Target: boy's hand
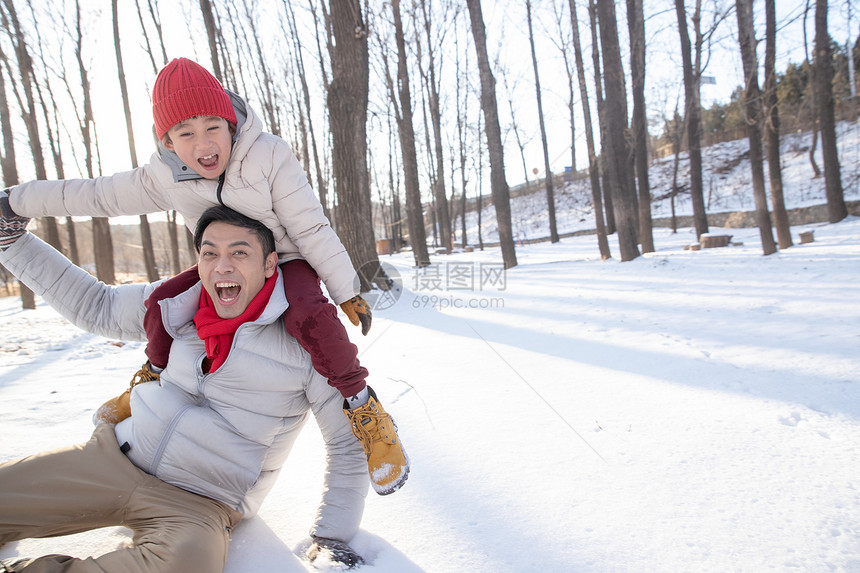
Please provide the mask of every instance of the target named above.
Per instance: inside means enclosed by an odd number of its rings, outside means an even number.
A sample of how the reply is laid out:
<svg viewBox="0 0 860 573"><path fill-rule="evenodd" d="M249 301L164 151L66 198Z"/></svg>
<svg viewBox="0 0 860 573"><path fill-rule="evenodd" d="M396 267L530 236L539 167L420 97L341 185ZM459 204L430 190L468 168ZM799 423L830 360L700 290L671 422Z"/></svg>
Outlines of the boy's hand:
<svg viewBox="0 0 860 573"><path fill-rule="evenodd" d="M0 194L0 250L4 250L13 244L19 238L26 233L26 227L29 222L29 218L17 215L12 209L9 203L8 189L4 189Z"/></svg>
<svg viewBox="0 0 860 573"><path fill-rule="evenodd" d="M351 299L340 304L340 308L344 311L352 324L356 326L361 325L362 333L364 336L368 333L371 326L372 318L372 314L371 309L367 302L359 294Z"/></svg>

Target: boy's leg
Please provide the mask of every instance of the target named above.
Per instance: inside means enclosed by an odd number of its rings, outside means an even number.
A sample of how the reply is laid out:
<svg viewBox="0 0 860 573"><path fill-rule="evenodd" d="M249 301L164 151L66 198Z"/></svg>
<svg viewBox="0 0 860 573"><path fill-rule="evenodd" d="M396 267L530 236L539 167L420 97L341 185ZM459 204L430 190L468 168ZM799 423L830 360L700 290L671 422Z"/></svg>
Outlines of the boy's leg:
<svg viewBox="0 0 860 573"><path fill-rule="evenodd" d="M290 306L285 314L286 329L310 355L314 368L328 379L329 384L339 390L344 397L344 411L368 458L368 468L374 490L381 495L392 493L401 487L408 476L409 462L398 436L396 425L378 401L376 395L366 384L367 371L358 361L356 346L350 342L343 323L339 320L336 309L322 292L319 277L305 260L294 260L280 265L284 276L285 293ZM347 399L366 389L366 398L351 408Z"/></svg>
<svg viewBox="0 0 860 573"><path fill-rule="evenodd" d="M132 388L139 383L158 380L160 371L166 366L173 339L164 329L159 301L176 296L192 287L199 279L196 265L160 284L145 302L146 309L143 322L147 337L147 345L145 350L148 360L133 376L130 386L121 394L108 400L97 409L93 417L94 423L108 423L115 424L130 416L130 393Z"/></svg>
<svg viewBox="0 0 860 573"><path fill-rule="evenodd" d="M63 555L49 555L11 565L11 571L31 573L102 573L107 570L137 573L174 572L205 573L222 571L226 558L230 530L242 516L219 502L178 489L139 470L121 453L111 426L102 424L96 429L91 440L84 444L4 464L0 468L0 542L11 541L31 537L47 537L75 533L101 527L123 525L134 530L134 545L94 558L80 559Z"/></svg>
<svg viewBox="0 0 860 573"><path fill-rule="evenodd" d="M337 309L322 292L319 277L311 266L304 260L294 260L281 264L284 280L284 287L289 306L284 316L286 329L310 354L315 370L328 379L330 385L339 390L345 398L354 395L365 388L368 371L360 365L357 355L357 347L350 341L345 328L337 315Z"/></svg>
<svg viewBox="0 0 860 573"><path fill-rule="evenodd" d="M147 337L147 346L145 351L149 360L150 364L162 369L166 366L172 344L172 339L164 329L159 301L176 296L181 293L186 291L199 281L197 266L195 265L185 271L165 281L156 288L145 302L146 311L143 322Z"/></svg>

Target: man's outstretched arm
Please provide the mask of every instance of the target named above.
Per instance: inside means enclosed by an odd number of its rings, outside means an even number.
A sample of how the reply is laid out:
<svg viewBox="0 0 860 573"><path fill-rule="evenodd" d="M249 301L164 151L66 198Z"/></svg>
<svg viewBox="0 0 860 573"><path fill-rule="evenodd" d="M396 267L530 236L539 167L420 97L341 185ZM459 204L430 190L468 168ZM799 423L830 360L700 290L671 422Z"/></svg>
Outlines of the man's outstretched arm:
<svg viewBox="0 0 860 573"><path fill-rule="evenodd" d="M73 264L60 253L37 237L26 232L5 247L0 253L0 263L68 320L80 328L106 337L142 341L146 339L143 327L144 301L153 288L149 285L126 285L115 287L106 285L82 269ZM0 216L0 229L8 221L7 217Z"/></svg>

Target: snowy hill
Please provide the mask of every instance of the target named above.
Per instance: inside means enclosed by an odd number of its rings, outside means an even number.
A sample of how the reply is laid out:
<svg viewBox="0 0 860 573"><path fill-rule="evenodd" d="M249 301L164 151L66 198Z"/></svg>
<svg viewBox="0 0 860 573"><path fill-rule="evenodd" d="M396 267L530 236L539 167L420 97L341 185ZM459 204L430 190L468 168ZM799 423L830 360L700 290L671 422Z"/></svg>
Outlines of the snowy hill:
<svg viewBox="0 0 860 573"><path fill-rule="evenodd" d="M747 139L741 139L717 144L703 149L703 185L706 208L708 214L754 210ZM788 209L825 204L824 177L815 178L808 154L811 141L811 133L796 133L783 136L781 143L785 201ZM586 176L555 190L558 232L562 234L594 228L590 183ZM515 240L544 238L549 236L546 195L541 181L531 183L534 193L512 198L512 221ZM845 200L860 200L860 122L838 124L838 143ZM670 156L652 162L649 173L652 198L652 217L656 219L671 217L671 201L668 196L672 189L674 157ZM686 153L682 153L677 182L688 190L676 197L676 215L692 215L692 207L689 197L689 163ZM481 217L482 236L485 243L498 242L494 207L490 198L484 196ZM476 211L467 212L467 237L470 244L478 244L478 219ZM455 222L456 237L455 244L460 244L460 222L458 218ZM820 141L816 154L818 166L823 169Z"/></svg>

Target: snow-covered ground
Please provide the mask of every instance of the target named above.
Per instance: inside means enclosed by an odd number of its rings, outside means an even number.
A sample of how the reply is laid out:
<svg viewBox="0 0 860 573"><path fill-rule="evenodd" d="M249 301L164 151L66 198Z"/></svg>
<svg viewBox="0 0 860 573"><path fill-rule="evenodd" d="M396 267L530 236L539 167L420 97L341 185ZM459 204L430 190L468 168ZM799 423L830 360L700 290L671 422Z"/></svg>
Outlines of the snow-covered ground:
<svg viewBox="0 0 860 573"><path fill-rule="evenodd" d="M656 252L625 263L600 260L593 235L517 248L519 266L502 272L498 249L432 257L433 265L418 275L408 253L382 258L404 286L399 300L377 299L371 333L365 338L349 327L381 400L395 416L414 467L403 490L383 498L370 492L361 533L351 543L370 563L360 571L385 573L426 572L860 571L860 219L851 217L842 222L792 228L796 246L763 257L757 229L726 229L741 246L693 251L682 249L696 240L691 230L655 229ZM76 330L41 302L37 311L20 311L17 298L0 299L0 461L88 439L94 407L123 389L144 358L141 345L102 339ZM311 422L296 444L276 487L257 516L235 529L227 573L301 572L315 569L301 558L320 493L324 460L320 434ZM80 556L103 553L129 541L128 530L119 528L54 539L22 541L0 549L0 558L58 553ZM814 243L799 244L798 233L814 230ZM843 168L856 170L856 164L843 159Z"/></svg>
<svg viewBox="0 0 860 573"><path fill-rule="evenodd" d="M435 258L429 274L416 276L405 254L384 259L400 272L405 291L394 306L379 305L369 337L354 336L378 394L397 419L414 467L405 488L389 497L369 496L362 532L352 543L369 561L367 572L463 572L860 570L860 301L860 219L813 227L816 241L762 257L756 230L730 230L743 246L685 252L692 233L656 230L660 250L627 263L598 261L591 236L520 248L520 265L501 275L496 251ZM15 298L0 300L0 460L87 439L93 408L122 388L143 359L142 348L81 333L43 304L35 311L21 311ZM311 423L301 437L262 513L235 530L228 573L257 573L311 570L300 558L319 497L323 464L321 438ZM25 541L0 549L0 558L48 553L99 554L128 541L128 532L120 528L58 539Z"/></svg>

